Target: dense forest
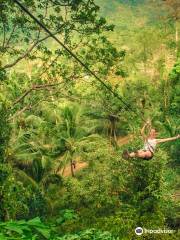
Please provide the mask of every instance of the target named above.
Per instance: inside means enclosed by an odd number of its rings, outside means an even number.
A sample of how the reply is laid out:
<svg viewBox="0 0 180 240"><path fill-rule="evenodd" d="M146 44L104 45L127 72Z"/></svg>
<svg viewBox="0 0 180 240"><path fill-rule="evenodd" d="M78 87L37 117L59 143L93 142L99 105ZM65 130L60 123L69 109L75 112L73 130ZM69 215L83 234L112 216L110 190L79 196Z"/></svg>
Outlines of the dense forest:
<svg viewBox="0 0 180 240"><path fill-rule="evenodd" d="M0 240L45 240L131 240L135 239L160 240L180 239L180 218L179 214L180 192L180 170L179 166L180 140L163 143L159 145L153 158L148 161L137 157L129 159L122 158L124 150L132 151L142 148L143 144L141 129L147 119L157 131L159 139L169 138L179 136L180 90L180 0L38 0L0 0ZM43 24L51 33L47 32L16 3L19 2ZM144 230L170 230L169 233L149 233ZM143 235L137 236L135 230L138 226L144 229ZM59 39L61 46L53 37Z"/></svg>

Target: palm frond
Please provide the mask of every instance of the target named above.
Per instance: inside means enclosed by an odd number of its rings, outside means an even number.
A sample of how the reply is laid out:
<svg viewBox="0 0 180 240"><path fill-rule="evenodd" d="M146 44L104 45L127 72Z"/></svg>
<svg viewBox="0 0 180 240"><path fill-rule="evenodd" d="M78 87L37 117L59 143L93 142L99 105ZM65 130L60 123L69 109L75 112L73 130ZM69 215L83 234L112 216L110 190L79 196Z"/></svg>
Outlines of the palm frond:
<svg viewBox="0 0 180 240"><path fill-rule="evenodd" d="M24 186L28 186L30 185L35 189L39 189L39 187L37 183L33 178L28 175L23 171L19 169L14 168L13 171L14 177L22 182L23 182Z"/></svg>
<svg viewBox="0 0 180 240"><path fill-rule="evenodd" d="M47 189L50 184L55 184L61 186L62 186L63 182L63 181L62 177L58 174L49 174L45 176L44 176L42 180L41 181L40 185L43 186L44 189Z"/></svg>

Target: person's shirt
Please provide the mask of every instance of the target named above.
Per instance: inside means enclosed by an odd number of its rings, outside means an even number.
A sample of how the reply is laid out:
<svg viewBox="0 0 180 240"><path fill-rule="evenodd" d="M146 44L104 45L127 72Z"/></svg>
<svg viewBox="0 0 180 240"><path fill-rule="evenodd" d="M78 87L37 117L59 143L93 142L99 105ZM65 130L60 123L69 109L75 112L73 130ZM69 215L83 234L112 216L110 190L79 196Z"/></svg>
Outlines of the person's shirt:
<svg viewBox="0 0 180 240"><path fill-rule="evenodd" d="M150 151L154 153L155 149L156 149L157 141L156 139L147 139L144 144L143 150Z"/></svg>

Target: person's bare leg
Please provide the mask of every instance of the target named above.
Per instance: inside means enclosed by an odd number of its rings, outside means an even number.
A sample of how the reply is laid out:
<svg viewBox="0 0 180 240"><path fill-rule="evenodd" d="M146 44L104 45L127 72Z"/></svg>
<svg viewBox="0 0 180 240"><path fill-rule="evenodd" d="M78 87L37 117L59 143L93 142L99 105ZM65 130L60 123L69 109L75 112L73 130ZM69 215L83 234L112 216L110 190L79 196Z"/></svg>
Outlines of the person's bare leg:
<svg viewBox="0 0 180 240"><path fill-rule="evenodd" d="M150 151L146 151L140 150L134 153L132 153L132 157L133 156L140 158L146 159L147 158L151 158L152 157L152 153Z"/></svg>
<svg viewBox="0 0 180 240"><path fill-rule="evenodd" d="M124 151L123 154L123 158L127 159L132 158L136 158L134 157L145 159L146 158L150 158L152 155L153 154L149 151L138 150L137 152L133 152L129 153L128 151Z"/></svg>
<svg viewBox="0 0 180 240"><path fill-rule="evenodd" d="M137 150L136 156L140 158L145 158L146 156L146 152L141 150L139 150L138 152Z"/></svg>
<svg viewBox="0 0 180 240"><path fill-rule="evenodd" d="M132 152L128 154L130 155L129 156L133 158L134 157L136 157L136 152Z"/></svg>
<svg viewBox="0 0 180 240"><path fill-rule="evenodd" d="M133 158L133 157L137 157L142 158L146 157L146 152L145 152L141 150L136 151L138 152L133 152L129 153L129 156Z"/></svg>

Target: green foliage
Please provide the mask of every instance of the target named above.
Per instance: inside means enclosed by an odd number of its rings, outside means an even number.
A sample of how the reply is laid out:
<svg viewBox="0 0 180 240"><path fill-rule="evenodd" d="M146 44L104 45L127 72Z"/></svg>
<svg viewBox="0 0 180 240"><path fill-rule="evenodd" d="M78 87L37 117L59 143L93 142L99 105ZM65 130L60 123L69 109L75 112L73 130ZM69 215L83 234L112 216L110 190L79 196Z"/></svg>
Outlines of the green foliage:
<svg viewBox="0 0 180 240"><path fill-rule="evenodd" d="M0 67L0 96L1 100L0 109L1 120L0 125L0 220L0 239L48 239L52 240L67 239L127 240L136 238L134 230L139 225L148 229L167 228L178 229L178 221L178 173L177 167L179 152L179 141L165 144L149 162L139 159L125 160L121 157L123 149L139 149L143 141L138 140L142 119L151 118L154 127L158 129L160 136L175 135L179 130L179 60L174 66L169 76L169 71L175 58L173 43L175 42L174 24L164 20L169 12L153 1L101 1L86 0L72 1L47 1L25 0L24 4L68 46L90 68L136 112L128 112L126 107L75 61L65 50L61 49L32 21L13 3L8 0L0 2L0 33L1 46L0 51L1 58ZM99 16L99 8L96 2L102 7L101 14L105 14L112 24L108 24L103 16ZM159 239L170 239L171 236L158 235ZM149 235L141 237L148 239L156 239L156 236ZM178 239L178 234L174 234L173 238ZM41 223L40 218L48 224ZM82 163L86 166L79 169ZM135 138L127 144L131 137ZM113 23L117 23L115 29Z"/></svg>
<svg viewBox="0 0 180 240"><path fill-rule="evenodd" d="M163 193L164 188L163 173L165 164L166 156L160 155L161 160L159 160L158 154L152 161L146 162L139 162L135 163L135 174L133 190L135 191L134 199L133 200L136 205L138 209L139 217L139 223L142 226L147 226L152 228L156 226L163 226L164 222L164 217L162 211L163 196L164 192Z"/></svg>
<svg viewBox="0 0 180 240"><path fill-rule="evenodd" d="M1 172L0 177L0 183L3 184L4 182L5 181L6 181L11 172L11 168L8 166L4 164L0 164L0 174Z"/></svg>
<svg viewBox="0 0 180 240"><path fill-rule="evenodd" d="M25 217L29 219L34 217L37 216L41 216L43 217L47 215L48 209L49 207L48 200L45 196L41 190L42 189L38 189L35 191L29 189L29 194L27 204L28 209L28 213L26 213Z"/></svg>
<svg viewBox="0 0 180 240"><path fill-rule="evenodd" d="M73 211L75 210L66 209L65 210L61 210L60 213L60 217L56 219L56 223L59 224L65 223L64 222L69 220L76 219L78 218L77 214Z"/></svg>
<svg viewBox="0 0 180 240"><path fill-rule="evenodd" d="M6 71L5 70L0 68L0 82L6 80Z"/></svg>
<svg viewBox="0 0 180 240"><path fill-rule="evenodd" d="M0 114L1 118L0 125L0 163L6 162L5 161L5 153L7 145L9 138L9 132L10 130L8 122L8 113L5 105L1 100L0 102Z"/></svg>
<svg viewBox="0 0 180 240"><path fill-rule="evenodd" d="M2 240L15 239L19 239L34 240L39 239L37 240L44 239L52 239L50 236L51 232L50 228L41 222L41 221L38 217L27 221L22 220L20 221L11 221L4 223L0 223L0 237Z"/></svg>
<svg viewBox="0 0 180 240"><path fill-rule="evenodd" d="M117 240L120 238L116 238L111 235L111 233L107 232L103 232L99 230L93 229L90 229L83 231L77 234L71 235L64 235L66 236L55 238L58 240L87 240L85 239L92 240Z"/></svg>
<svg viewBox="0 0 180 240"><path fill-rule="evenodd" d="M177 61L172 70L169 76L170 78L171 89L170 98L170 107L169 111L171 115L174 114L172 115L178 116L180 112L179 113L180 96L180 60L178 61Z"/></svg>
<svg viewBox="0 0 180 240"><path fill-rule="evenodd" d="M20 220L22 221L11 221L4 223L0 223L0 237L2 240L15 239L21 239L34 240L38 239L38 240L42 239L55 240L64 240L66 239L71 240L69 239L76 240L74 239L83 240L88 239L88 240L92 239L99 240L117 240L120 238L115 238L108 232L103 232L99 230L93 229L88 229L84 231L80 232L76 234L71 234L65 235L62 237L58 237L57 233L53 234L53 232L51 228L47 225L43 224L39 218L35 218L28 221ZM56 237L54 236L52 235L56 235Z"/></svg>
<svg viewBox="0 0 180 240"><path fill-rule="evenodd" d="M1 164L1 172L0 193L0 197L1 195L0 204L1 202L0 209L0 219L2 220L6 220L18 218L18 216L24 216L28 213L27 200L29 196L28 195L28 191L24 188L22 183L16 180L12 173L12 168L6 164Z"/></svg>
<svg viewBox="0 0 180 240"><path fill-rule="evenodd" d="M164 124L166 131L168 131L169 132L171 136L176 135L179 133L179 122L180 124L179 117L179 108L180 100L179 96L180 90L180 64L178 59L177 61L173 67L172 70L169 75L167 86L165 86L167 94L167 108L165 112L165 124ZM171 157L172 159L171 163L176 162L178 163L179 155L179 141L176 141L172 146L168 146L171 148Z"/></svg>

